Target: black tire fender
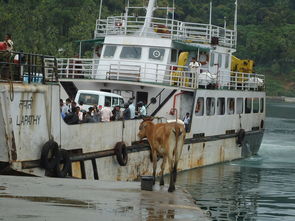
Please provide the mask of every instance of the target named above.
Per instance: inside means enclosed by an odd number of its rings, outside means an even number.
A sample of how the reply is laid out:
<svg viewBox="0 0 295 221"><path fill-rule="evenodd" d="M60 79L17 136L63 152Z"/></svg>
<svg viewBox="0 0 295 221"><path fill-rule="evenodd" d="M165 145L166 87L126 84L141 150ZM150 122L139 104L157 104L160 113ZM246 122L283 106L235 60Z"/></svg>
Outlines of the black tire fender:
<svg viewBox="0 0 295 221"><path fill-rule="evenodd" d="M59 162L60 160L60 153L58 145L55 141L51 140L48 140L43 146L41 152L40 166L45 169L54 169Z"/></svg>
<svg viewBox="0 0 295 221"><path fill-rule="evenodd" d="M56 176L62 178L66 177L70 171L71 163L68 151L63 149L60 150L60 154L61 156L60 161L56 166L55 168Z"/></svg>
<svg viewBox="0 0 295 221"><path fill-rule="evenodd" d="M245 137L245 130L244 129L240 129L237 135L237 144L241 145Z"/></svg>
<svg viewBox="0 0 295 221"><path fill-rule="evenodd" d="M120 166L126 166L128 161L128 157L127 148L124 142L117 142L114 149L117 160Z"/></svg>

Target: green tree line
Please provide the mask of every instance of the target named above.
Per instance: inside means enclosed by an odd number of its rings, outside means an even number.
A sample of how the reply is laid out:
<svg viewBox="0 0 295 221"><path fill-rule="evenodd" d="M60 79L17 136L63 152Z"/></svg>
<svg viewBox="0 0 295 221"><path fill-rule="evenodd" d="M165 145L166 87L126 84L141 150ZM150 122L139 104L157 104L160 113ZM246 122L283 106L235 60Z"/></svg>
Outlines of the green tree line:
<svg viewBox="0 0 295 221"><path fill-rule="evenodd" d="M4 38L5 33L11 33L14 41L16 50L22 50L28 52L61 56L59 48L64 48L62 56L72 56L76 53L77 43L74 41L85 39L92 39L95 26L95 22L98 17L100 0L0 0L0 35ZM267 83L267 91L269 95L278 95L295 96L295 0L238 0L238 44L236 56L242 59L251 59L256 61L256 71L266 75ZM209 19L209 0L175 0L176 12L177 19L190 22L195 22L208 23ZM228 29L233 28L234 16L235 0L212 0L213 8L212 23L216 25L223 26L226 19ZM119 15L123 13L128 0L103 0L102 19L109 15ZM158 6L172 6L172 0L158 0ZM147 4L147 0L130 0L130 4L135 5L142 5Z"/></svg>

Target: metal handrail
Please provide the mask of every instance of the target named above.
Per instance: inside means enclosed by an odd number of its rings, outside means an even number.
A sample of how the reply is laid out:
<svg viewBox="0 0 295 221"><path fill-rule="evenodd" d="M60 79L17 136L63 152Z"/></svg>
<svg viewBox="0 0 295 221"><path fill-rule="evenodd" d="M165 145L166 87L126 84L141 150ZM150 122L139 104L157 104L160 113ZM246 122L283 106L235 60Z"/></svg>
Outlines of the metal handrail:
<svg viewBox="0 0 295 221"><path fill-rule="evenodd" d="M265 80L263 75L252 73L233 72L225 71L220 71L216 74L209 73L208 68L200 67L197 72L193 72L186 66L171 65L146 62L136 62L136 65L131 65L130 61L114 60L87 59L69 58L58 58L57 61L58 77L62 79L74 79L105 80L129 81L172 86L190 89L205 88L212 87L216 89L239 90L265 90ZM52 62L49 58L48 62Z"/></svg>
<svg viewBox="0 0 295 221"><path fill-rule="evenodd" d="M102 37L109 35L126 35L139 36L143 34L146 36L156 36L170 38L174 40L187 41L194 43L211 43L211 37L215 37L219 38L219 44L227 47L234 48L236 47L235 36L236 34L234 30L226 29L226 28L208 24L186 22L182 22L177 20L154 17L152 17L152 27L148 29L143 33L141 32L144 24L145 16L112 16L105 19L96 20L95 38Z"/></svg>
<svg viewBox="0 0 295 221"><path fill-rule="evenodd" d="M37 54L20 52L12 51L11 52L5 51L0 51L0 79L2 80L23 81L27 83L44 83L47 81L57 81L58 74L57 73L57 62L55 57L46 55ZM53 61L51 62L45 62L45 59Z"/></svg>

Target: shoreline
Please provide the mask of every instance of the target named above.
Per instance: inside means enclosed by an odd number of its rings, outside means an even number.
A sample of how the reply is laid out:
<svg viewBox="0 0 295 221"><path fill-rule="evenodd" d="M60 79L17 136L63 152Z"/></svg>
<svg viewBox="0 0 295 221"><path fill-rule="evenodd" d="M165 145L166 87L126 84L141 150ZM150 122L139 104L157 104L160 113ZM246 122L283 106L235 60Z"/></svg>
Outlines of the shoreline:
<svg viewBox="0 0 295 221"><path fill-rule="evenodd" d="M290 103L295 103L295 97L278 96L266 96L266 99L277 101L280 101Z"/></svg>

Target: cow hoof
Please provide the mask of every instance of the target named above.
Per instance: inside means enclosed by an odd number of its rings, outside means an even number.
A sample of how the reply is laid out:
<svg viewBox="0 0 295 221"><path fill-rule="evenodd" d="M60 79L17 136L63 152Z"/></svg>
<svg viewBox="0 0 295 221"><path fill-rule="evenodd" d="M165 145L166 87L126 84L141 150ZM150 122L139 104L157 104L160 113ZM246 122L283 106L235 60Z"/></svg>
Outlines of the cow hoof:
<svg viewBox="0 0 295 221"><path fill-rule="evenodd" d="M169 187L168 190L168 192L174 192L175 191L175 187Z"/></svg>

